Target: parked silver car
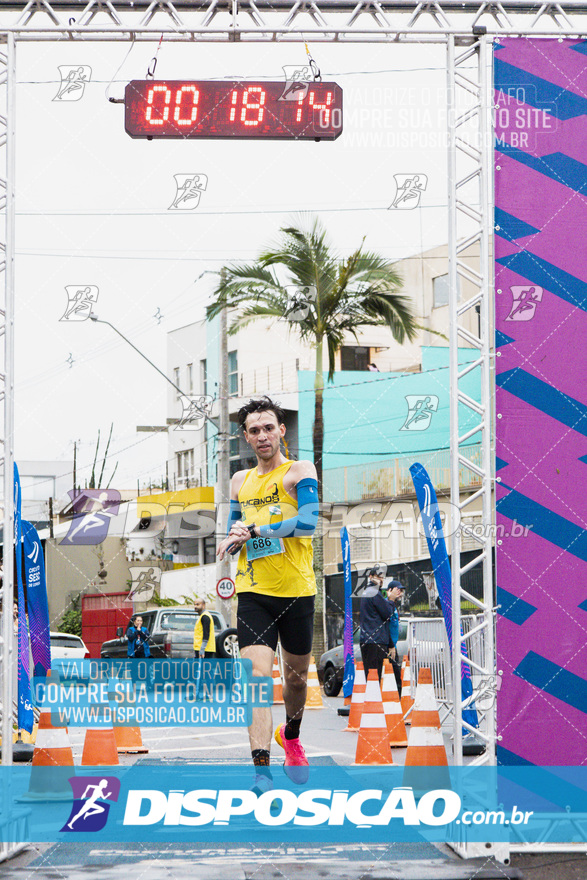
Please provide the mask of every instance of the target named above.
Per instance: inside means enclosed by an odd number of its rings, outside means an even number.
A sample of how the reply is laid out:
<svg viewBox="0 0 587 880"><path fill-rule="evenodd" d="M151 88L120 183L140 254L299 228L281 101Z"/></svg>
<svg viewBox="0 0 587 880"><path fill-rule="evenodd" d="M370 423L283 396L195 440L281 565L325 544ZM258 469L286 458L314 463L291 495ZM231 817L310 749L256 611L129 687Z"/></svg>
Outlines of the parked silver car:
<svg viewBox="0 0 587 880"><path fill-rule="evenodd" d="M326 696L336 697L341 690L344 673L344 649L342 641L337 646L327 651L321 656L317 665L318 678L322 685ZM400 618L399 627L399 636L397 644L398 659L400 664L404 655L408 652L407 631L408 625L405 619ZM353 634L353 645L355 661L361 661L360 640L360 627L356 627Z"/></svg>

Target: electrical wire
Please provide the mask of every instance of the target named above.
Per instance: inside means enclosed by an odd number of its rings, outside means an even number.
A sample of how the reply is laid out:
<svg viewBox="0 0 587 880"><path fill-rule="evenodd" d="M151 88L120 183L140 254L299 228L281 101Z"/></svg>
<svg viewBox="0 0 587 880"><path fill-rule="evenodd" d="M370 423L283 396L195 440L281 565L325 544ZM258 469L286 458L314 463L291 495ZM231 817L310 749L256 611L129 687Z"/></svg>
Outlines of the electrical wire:
<svg viewBox="0 0 587 880"><path fill-rule="evenodd" d="M391 209L387 206L379 206L323 208L308 208L304 207L275 209L246 209L238 211L221 208L216 211L198 211L191 216L238 216L258 214L263 215L270 214L295 213L303 210L309 213L338 213L387 211ZM174 216L167 211L118 212L113 210L104 209L103 211L89 212L77 212L73 211L57 212L16 212L16 216L31 217L108 217L169 217ZM419 205L420 210L430 210L447 209L449 203L442 203L431 205ZM475 202L470 204L478 206ZM0 212L0 217L4 213Z"/></svg>

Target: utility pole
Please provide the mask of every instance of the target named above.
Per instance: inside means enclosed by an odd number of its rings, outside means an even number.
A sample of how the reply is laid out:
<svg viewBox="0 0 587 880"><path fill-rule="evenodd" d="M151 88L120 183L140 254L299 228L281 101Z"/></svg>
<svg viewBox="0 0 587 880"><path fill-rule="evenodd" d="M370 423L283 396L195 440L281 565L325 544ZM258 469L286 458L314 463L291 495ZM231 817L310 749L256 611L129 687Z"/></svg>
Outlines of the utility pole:
<svg viewBox="0 0 587 880"><path fill-rule="evenodd" d="M217 515L216 529L219 535L224 535L226 531L230 497L230 479L229 456L230 430L229 408L228 339L228 325L227 308L220 312L219 383L219 422L218 445L218 475L215 496ZM216 563L216 573L217 581L231 576L230 555L226 553L224 559ZM223 600L216 595L216 610L221 611L230 624L232 604L230 600ZM224 281L224 270L221 270L221 277ZM223 513L222 518L219 511Z"/></svg>

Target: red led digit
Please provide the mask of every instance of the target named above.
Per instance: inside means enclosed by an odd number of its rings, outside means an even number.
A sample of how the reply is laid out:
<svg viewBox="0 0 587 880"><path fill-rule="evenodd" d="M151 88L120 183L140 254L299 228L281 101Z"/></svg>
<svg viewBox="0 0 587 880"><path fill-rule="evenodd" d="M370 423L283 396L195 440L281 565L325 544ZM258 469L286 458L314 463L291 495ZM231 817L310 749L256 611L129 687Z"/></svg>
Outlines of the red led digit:
<svg viewBox="0 0 587 880"><path fill-rule="evenodd" d="M297 103L298 103L298 107L296 115L296 122L300 122L302 118L302 105L305 98L305 94L303 90L299 95Z"/></svg>
<svg viewBox="0 0 587 880"><path fill-rule="evenodd" d="M243 107L241 111L241 121L246 126L257 126L262 122L265 112L264 108L266 93L261 87L254 87L252 86L247 88L243 95ZM258 110L257 119L247 119L247 110ZM259 93L258 101L249 102L249 95Z"/></svg>
<svg viewBox="0 0 587 880"><path fill-rule="evenodd" d="M320 126L324 128L328 127L330 123L331 110L329 109L333 102L333 92L326 92L326 103L315 103L315 93L310 91L309 103L314 109L320 111L319 120Z"/></svg>
<svg viewBox="0 0 587 880"><path fill-rule="evenodd" d="M169 116L171 97L171 92L166 86L162 85L160 86L155 86L149 90L147 98L148 106L146 112L146 120L152 125L163 125L164 121L168 120ZM163 117L152 119L153 110L158 108L154 108L154 97L155 93L165 93L165 101L163 109Z"/></svg>
<svg viewBox="0 0 587 880"><path fill-rule="evenodd" d="M178 89L175 97L174 121L183 126L190 125L196 121L198 110L199 92L194 85L190 86L186 85ZM191 114L189 118L180 118L182 101L184 94L191 94L192 96L192 103Z"/></svg>
<svg viewBox="0 0 587 880"><path fill-rule="evenodd" d="M231 95L231 109L229 119L230 121L234 121L236 114L236 106L238 99L238 91L234 89Z"/></svg>

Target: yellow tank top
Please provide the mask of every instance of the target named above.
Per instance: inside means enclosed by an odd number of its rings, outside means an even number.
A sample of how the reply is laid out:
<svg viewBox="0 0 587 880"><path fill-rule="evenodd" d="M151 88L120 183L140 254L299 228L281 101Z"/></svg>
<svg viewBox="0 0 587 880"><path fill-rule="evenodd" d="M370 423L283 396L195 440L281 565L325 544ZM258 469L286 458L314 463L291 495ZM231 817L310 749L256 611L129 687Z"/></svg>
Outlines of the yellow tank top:
<svg viewBox="0 0 587 880"><path fill-rule="evenodd" d="M278 553L250 558L255 552L263 552L262 542L252 539L245 544L240 552L235 580L237 593L250 592L281 597L311 596L316 594L316 584L313 568L312 538L289 537L281 539L280 545L273 539L272 550L281 549ZM259 476L256 466L248 471L238 495L243 521L247 524L265 525L278 523L297 514L297 501L285 491L282 481L294 462L288 460L269 473Z"/></svg>
<svg viewBox="0 0 587 880"><path fill-rule="evenodd" d="M204 610L200 616L195 626L193 645L194 651L199 651L202 645L203 637L203 627L202 618L206 615L210 620L209 637L205 647L205 651L210 652L215 652L216 648L215 641L214 621L211 615L208 611Z"/></svg>

